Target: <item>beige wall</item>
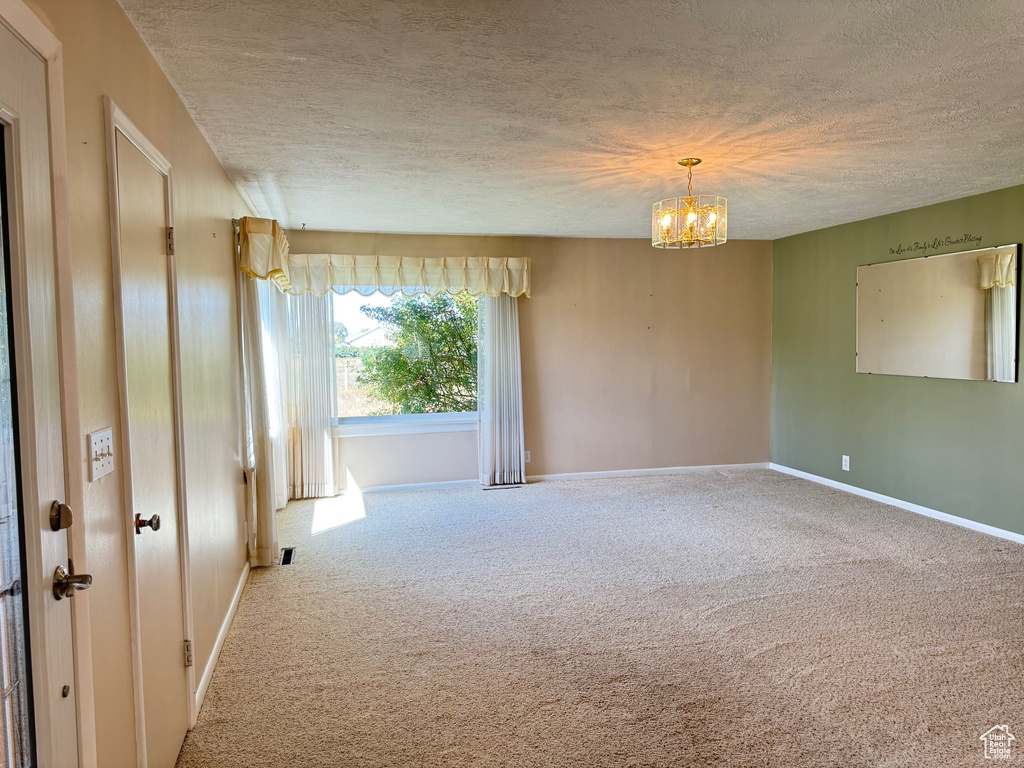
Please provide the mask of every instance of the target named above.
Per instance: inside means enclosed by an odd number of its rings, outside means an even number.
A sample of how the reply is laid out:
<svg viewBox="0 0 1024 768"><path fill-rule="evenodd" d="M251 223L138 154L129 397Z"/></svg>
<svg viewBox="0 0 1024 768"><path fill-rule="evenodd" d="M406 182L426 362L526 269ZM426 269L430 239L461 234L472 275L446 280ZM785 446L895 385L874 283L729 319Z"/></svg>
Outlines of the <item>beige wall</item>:
<svg viewBox="0 0 1024 768"><path fill-rule="evenodd" d="M533 298L520 304L526 446L533 453L529 474L541 474L768 461L769 449L770 341L772 248L770 242L734 241L712 249L686 252L656 250L645 240L537 239L527 253L533 258Z"/></svg>
<svg viewBox="0 0 1024 768"><path fill-rule="evenodd" d="M426 256L453 255L530 256L533 261L533 298L520 300L526 448L532 452L529 475L768 461L769 441L772 245L762 241L733 241L717 248L685 252L656 250L645 240L432 236L293 231L288 236L294 253L383 253Z"/></svg>
<svg viewBox="0 0 1024 768"><path fill-rule="evenodd" d="M360 489L397 485L472 480L478 478L477 445L477 431L362 436L336 438L336 476L345 484L349 476Z"/></svg>
<svg viewBox="0 0 1024 768"><path fill-rule="evenodd" d="M230 219L248 211L157 64L115 0L35 0L29 2L63 44L66 96L73 265L82 434L70 438L84 441L85 433L111 426L115 437L115 472L86 485L84 517L88 568L96 580L87 597L91 616L98 753L98 765L108 768L135 764L134 724L119 430L118 390L116 381L103 96L109 94L173 165L181 330L183 391L195 622L196 673L205 667L245 563L239 441L239 368Z"/></svg>

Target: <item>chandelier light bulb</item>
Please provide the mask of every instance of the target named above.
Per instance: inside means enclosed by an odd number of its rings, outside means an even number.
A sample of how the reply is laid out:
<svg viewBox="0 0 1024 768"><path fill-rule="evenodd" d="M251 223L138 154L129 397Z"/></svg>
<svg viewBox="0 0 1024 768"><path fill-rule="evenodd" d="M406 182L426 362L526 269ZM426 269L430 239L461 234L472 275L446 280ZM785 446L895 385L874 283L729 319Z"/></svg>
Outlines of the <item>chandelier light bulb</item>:
<svg viewBox="0 0 1024 768"><path fill-rule="evenodd" d="M678 163L688 168L687 196L665 199L654 204L652 214L652 246L664 249L678 249L694 247L709 247L725 243L727 239L727 198L711 195L692 195L692 168L702 161L698 158L685 158Z"/></svg>

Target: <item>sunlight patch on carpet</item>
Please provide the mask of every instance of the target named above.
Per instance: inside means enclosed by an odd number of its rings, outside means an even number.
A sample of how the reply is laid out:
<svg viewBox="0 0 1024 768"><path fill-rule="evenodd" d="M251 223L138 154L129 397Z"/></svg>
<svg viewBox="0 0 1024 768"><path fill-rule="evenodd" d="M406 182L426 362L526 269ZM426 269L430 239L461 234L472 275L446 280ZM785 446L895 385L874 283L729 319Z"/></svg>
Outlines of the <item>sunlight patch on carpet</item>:
<svg viewBox="0 0 1024 768"><path fill-rule="evenodd" d="M315 500L314 507L311 534L315 535L322 532L357 521L366 517L362 493L352 477L351 473L347 473L347 486L345 492L335 497Z"/></svg>

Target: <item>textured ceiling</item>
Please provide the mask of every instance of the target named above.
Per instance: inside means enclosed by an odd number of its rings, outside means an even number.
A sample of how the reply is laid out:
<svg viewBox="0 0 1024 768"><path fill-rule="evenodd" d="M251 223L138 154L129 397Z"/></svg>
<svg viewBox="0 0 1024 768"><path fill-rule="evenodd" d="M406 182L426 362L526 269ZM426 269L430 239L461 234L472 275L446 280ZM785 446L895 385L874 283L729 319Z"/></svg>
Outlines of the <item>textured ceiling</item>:
<svg viewBox="0 0 1024 768"><path fill-rule="evenodd" d="M647 237L652 201L685 191L685 173L674 160L692 154L706 161L695 170L694 191L729 197L731 238L772 238L1022 183L1024 174L1024 4L1018 0L776 0L765 2L730 0L397 0L120 0L236 183L256 206L291 227L391 232Z"/></svg>

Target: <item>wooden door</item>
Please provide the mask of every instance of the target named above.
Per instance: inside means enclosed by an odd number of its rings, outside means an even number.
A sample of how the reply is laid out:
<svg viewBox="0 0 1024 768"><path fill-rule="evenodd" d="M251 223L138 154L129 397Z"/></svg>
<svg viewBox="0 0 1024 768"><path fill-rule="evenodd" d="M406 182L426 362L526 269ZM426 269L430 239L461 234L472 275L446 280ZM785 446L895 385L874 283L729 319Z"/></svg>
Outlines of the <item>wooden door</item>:
<svg viewBox="0 0 1024 768"><path fill-rule="evenodd" d="M172 288L169 272L167 231L170 206L168 176L119 129L114 132L119 247L115 267L119 294L123 392L122 409L128 523L128 534L134 553L134 619L141 660L136 672L139 678L142 742L140 761L150 768L172 768L189 725L182 562L180 558L179 467L176 442L174 343L172 331Z"/></svg>

